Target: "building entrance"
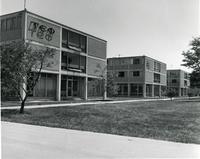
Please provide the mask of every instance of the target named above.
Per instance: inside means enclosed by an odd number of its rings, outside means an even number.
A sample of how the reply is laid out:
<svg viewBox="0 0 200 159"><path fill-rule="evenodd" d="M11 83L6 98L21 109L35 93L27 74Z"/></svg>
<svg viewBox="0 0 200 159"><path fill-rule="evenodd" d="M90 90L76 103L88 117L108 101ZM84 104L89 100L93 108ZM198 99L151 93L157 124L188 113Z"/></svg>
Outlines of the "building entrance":
<svg viewBox="0 0 200 159"><path fill-rule="evenodd" d="M81 83L81 79L77 77L63 76L62 75L61 86L61 98L64 99L76 97L81 97L82 95L82 91L80 81Z"/></svg>

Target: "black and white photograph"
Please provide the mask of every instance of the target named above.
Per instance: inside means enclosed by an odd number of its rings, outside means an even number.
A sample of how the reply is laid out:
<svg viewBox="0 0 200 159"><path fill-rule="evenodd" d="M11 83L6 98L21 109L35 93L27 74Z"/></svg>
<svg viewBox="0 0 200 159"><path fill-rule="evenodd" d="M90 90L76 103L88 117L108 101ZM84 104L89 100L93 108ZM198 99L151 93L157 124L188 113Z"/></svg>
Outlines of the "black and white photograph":
<svg viewBox="0 0 200 159"><path fill-rule="evenodd" d="M122 159L145 158L200 158L200 0L0 0L0 29L1 91L1 153L0 158L5 159Z"/></svg>

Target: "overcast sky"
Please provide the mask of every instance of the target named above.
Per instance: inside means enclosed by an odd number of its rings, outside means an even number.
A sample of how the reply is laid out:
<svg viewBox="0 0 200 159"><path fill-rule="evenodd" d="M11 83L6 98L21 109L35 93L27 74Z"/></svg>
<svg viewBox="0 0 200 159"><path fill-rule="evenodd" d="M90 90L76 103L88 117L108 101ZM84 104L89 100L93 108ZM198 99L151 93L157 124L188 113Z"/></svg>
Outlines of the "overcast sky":
<svg viewBox="0 0 200 159"><path fill-rule="evenodd" d="M30 11L45 17L49 18L66 25L85 32L104 39L108 42L107 57L146 55L166 63L168 69L181 69L188 70L180 66L182 62L183 56L181 55L182 51L188 48L189 41L200 33L200 0L26 0L26 8ZM24 0L1 0L1 14L5 14L17 11L22 10L24 6Z"/></svg>

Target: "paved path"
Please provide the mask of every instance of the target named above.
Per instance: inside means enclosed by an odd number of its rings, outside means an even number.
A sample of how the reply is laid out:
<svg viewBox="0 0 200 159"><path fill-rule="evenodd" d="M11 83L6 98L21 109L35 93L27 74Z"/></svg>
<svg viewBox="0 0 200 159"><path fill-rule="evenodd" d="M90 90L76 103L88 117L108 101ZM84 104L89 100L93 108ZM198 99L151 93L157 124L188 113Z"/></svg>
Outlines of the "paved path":
<svg viewBox="0 0 200 159"><path fill-rule="evenodd" d="M110 158L135 158L148 157L154 158L156 157L160 158L163 157L167 158L171 157L186 158L191 158L193 157L200 158L200 145L169 142L164 141L122 136L88 132L56 128L52 128L6 122L1 122L2 126L2 158L5 159L72 159L81 159Z"/></svg>
<svg viewBox="0 0 200 159"><path fill-rule="evenodd" d="M73 103L51 104L34 105L25 106L25 109L41 108L54 107L58 107L73 106L85 105L89 105L98 104L98 105L103 104L112 103L110 104L115 103L124 103L137 102L152 101L170 100L171 99L167 98L162 99L159 98L155 99L137 99L127 100L111 101L99 101L85 102ZM8 109L18 109L21 107L19 106L8 106L6 107L1 107L1 110Z"/></svg>

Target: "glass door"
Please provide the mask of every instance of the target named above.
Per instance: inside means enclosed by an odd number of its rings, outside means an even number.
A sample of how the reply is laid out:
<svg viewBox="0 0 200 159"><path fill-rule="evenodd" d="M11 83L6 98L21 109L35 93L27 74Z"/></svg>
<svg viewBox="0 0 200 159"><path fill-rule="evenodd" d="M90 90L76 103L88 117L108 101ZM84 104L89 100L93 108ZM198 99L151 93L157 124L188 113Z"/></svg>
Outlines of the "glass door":
<svg viewBox="0 0 200 159"><path fill-rule="evenodd" d="M73 81L70 79L68 79L68 86L66 87L68 87L67 91L68 89L67 94L68 92L67 96L69 97L72 97L73 93L73 84L72 86Z"/></svg>

